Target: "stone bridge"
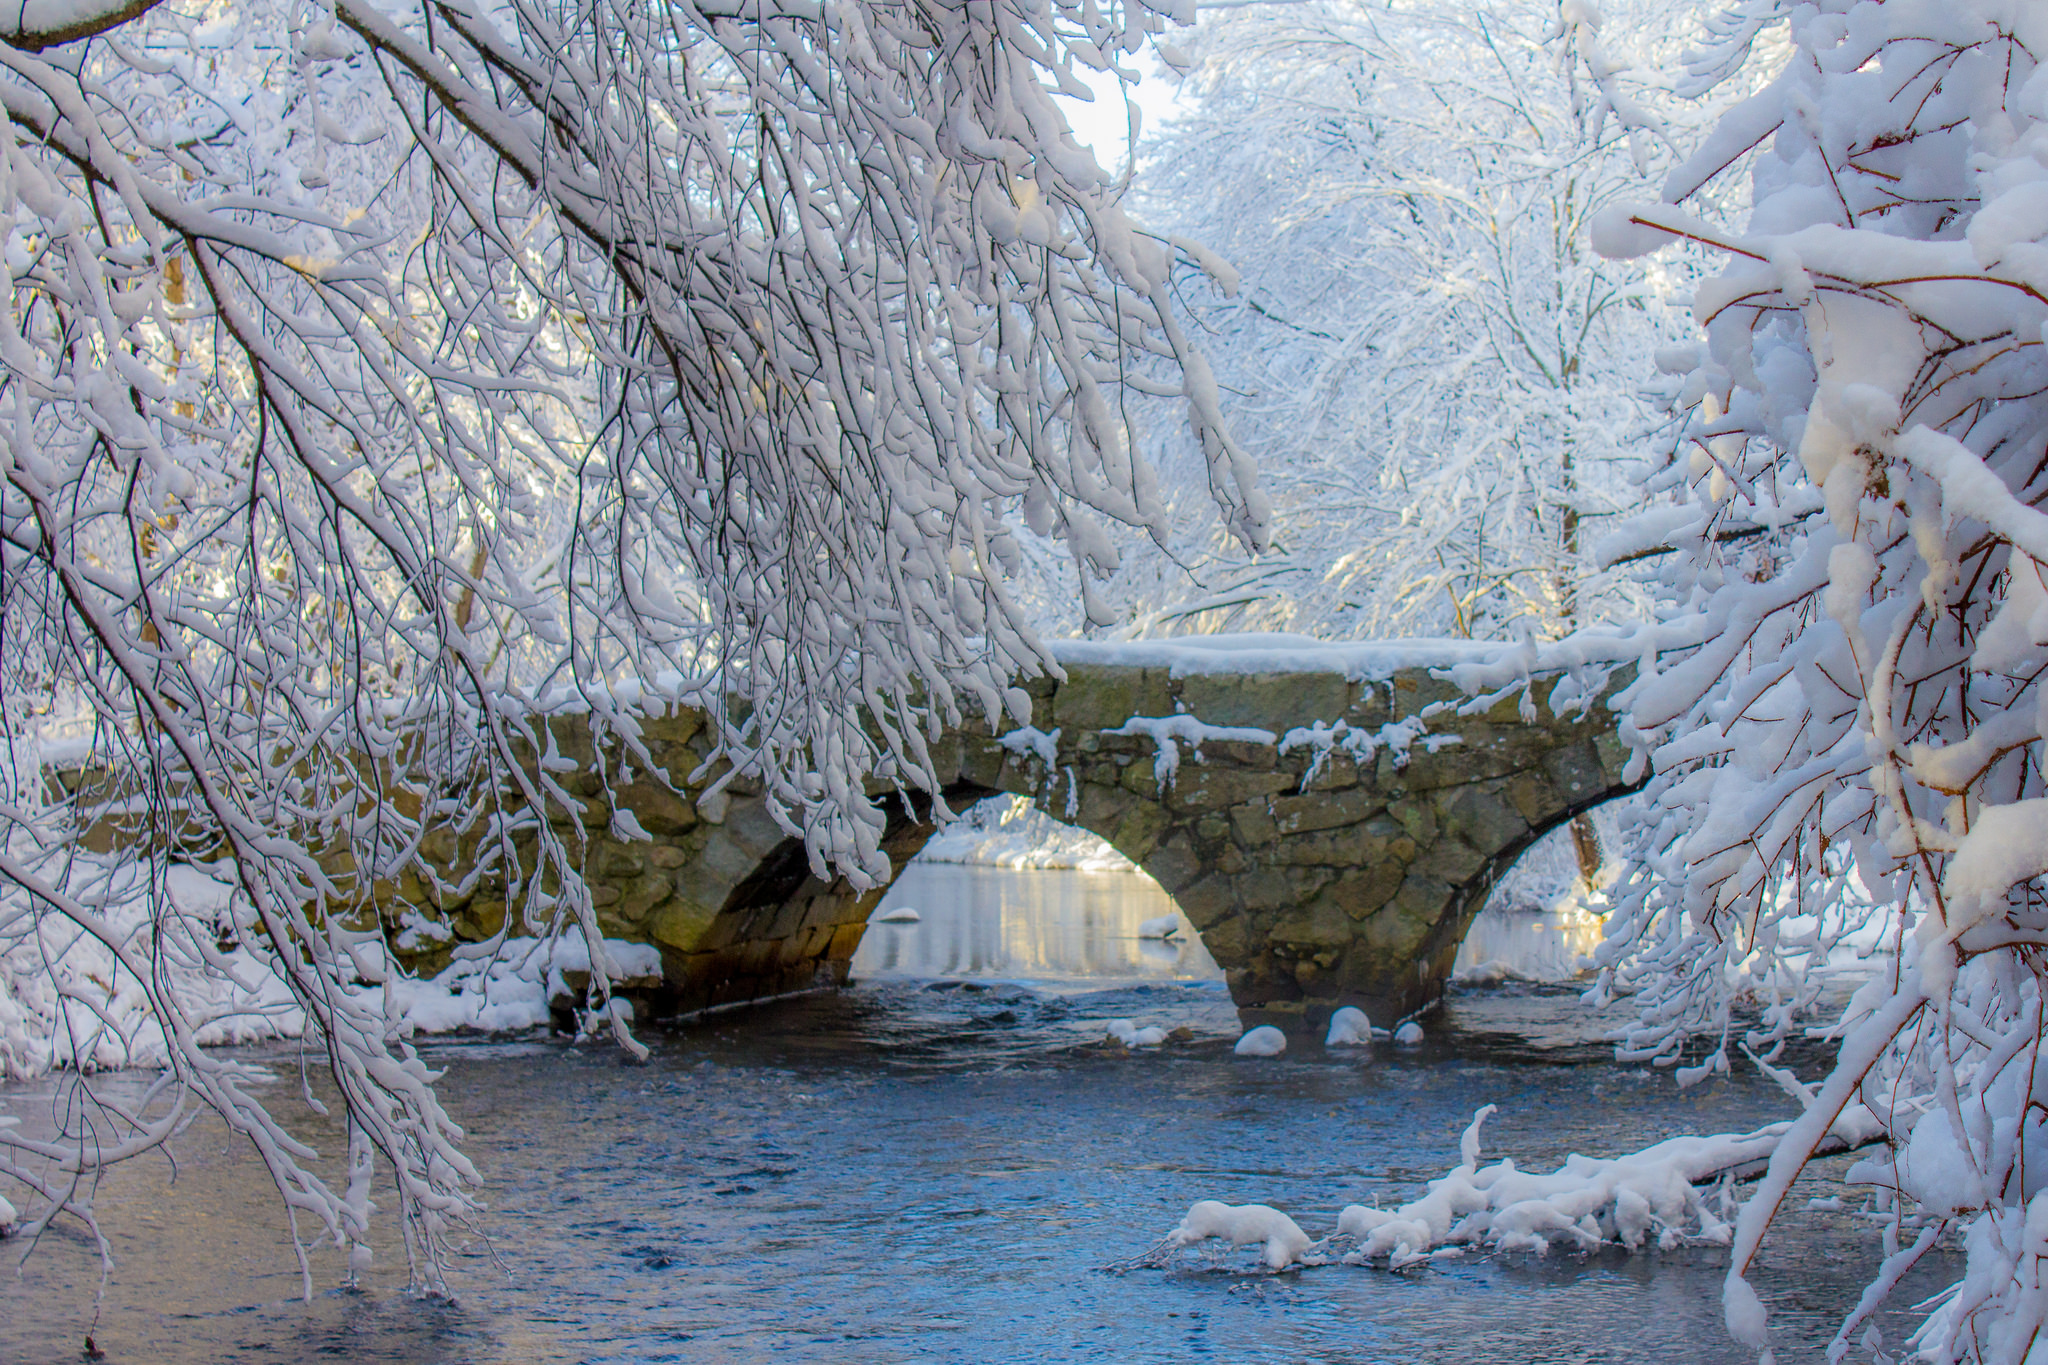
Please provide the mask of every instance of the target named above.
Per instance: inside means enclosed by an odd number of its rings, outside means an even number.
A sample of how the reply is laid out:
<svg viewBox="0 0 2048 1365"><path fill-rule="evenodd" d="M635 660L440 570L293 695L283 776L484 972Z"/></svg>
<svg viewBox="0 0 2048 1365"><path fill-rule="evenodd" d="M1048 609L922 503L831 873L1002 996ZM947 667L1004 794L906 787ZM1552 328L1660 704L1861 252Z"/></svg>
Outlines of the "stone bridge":
<svg viewBox="0 0 2048 1365"><path fill-rule="evenodd" d="M1499 876L1545 831L1632 788L1605 701L1623 678L1591 697L1570 678L1537 679L1527 694L1466 715L1470 700L1409 655L1326 651L1261 654L1167 647L1125 646L1064 651L1065 681L1033 684L1034 726L996 735L964 729L932 747L953 810L992 793L1022 793L1055 819L1093 831L1156 879L1193 924L1226 977L1243 1022L1318 1031L1339 1006L1357 1005L1382 1024L1422 1008L1438 995L1471 921ZM703 757L703 717L685 710L644 721L644 742L678 791L643 773L618 793L652 841L597 838L586 849L586 871L607 935L659 945L666 971L660 1004L685 1012L842 982L881 888L864 893L812 876L801 844L776 826L757 790L735 785L722 809L701 809L686 781ZM485 894L441 907L461 938L485 938L503 922L505 904ZM900 870L935 829L894 799L885 848ZM572 717L553 721L562 758L592 766L588 729ZM580 775L586 797L600 797L597 777Z"/></svg>

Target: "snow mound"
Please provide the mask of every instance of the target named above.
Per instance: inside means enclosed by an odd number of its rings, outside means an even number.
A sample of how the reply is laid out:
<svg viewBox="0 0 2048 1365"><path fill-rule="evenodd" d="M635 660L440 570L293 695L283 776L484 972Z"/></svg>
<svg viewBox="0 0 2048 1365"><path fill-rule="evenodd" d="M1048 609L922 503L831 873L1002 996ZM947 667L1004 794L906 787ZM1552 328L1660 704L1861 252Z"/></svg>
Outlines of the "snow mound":
<svg viewBox="0 0 2048 1365"><path fill-rule="evenodd" d="M918 856L920 861L995 866L1023 870L1057 868L1093 872L1133 872L1136 866L1101 839L1083 829L1061 824L1035 807L1024 796L995 796L975 805L929 839Z"/></svg>
<svg viewBox="0 0 2048 1365"><path fill-rule="evenodd" d="M1325 1047L1350 1046L1370 1046L1372 1039L1372 1030L1368 1018L1362 1010L1347 1006L1340 1009L1333 1014L1325 1040Z"/></svg>
<svg viewBox="0 0 2048 1365"><path fill-rule="evenodd" d="M135 863L103 865L89 873L108 939L88 935L66 917L38 914L19 891L0 892L0 1080L19 1079L67 1068L85 1072L166 1065L171 1055L163 1027L130 963L150 969L206 1047L303 1036L307 1021L260 935L245 932L247 917L226 864L208 867ZM556 939L510 938L491 951L478 946L430 980L406 976L373 944L358 949L360 980L352 989L368 994L387 993L400 1033L525 1030L550 1023L549 999L572 994L563 974L590 971L590 953L581 936ZM605 939L603 949L611 978L661 978L660 951L650 945Z"/></svg>
<svg viewBox="0 0 2048 1365"><path fill-rule="evenodd" d="M1271 1026L1259 1026L1244 1033L1235 1044L1233 1051L1237 1056L1264 1057L1277 1056L1285 1051L1287 1044L1286 1035L1278 1028Z"/></svg>
<svg viewBox="0 0 2048 1365"><path fill-rule="evenodd" d="M1257 1204L1234 1206L1211 1200L1195 1203L1177 1227L1166 1238L1168 1245L1181 1249L1215 1237L1236 1246L1263 1244L1263 1262L1276 1272L1300 1261L1313 1243L1291 1217L1269 1206Z"/></svg>
<svg viewBox="0 0 2048 1365"><path fill-rule="evenodd" d="M1167 1040L1168 1034L1164 1029L1154 1026L1139 1028L1130 1019L1117 1019L1109 1022L1106 1031L1107 1037L1117 1041L1130 1048L1152 1047L1161 1045Z"/></svg>
<svg viewBox="0 0 2048 1365"><path fill-rule="evenodd" d="M1419 1023L1412 1020L1402 1024L1394 1031L1393 1040L1398 1046L1419 1046L1424 1040L1425 1034Z"/></svg>
<svg viewBox="0 0 2048 1365"><path fill-rule="evenodd" d="M1169 914L1146 919L1138 925L1137 936L1142 939L1158 939L1162 940L1174 937L1180 933L1180 917L1176 914Z"/></svg>
<svg viewBox="0 0 2048 1365"><path fill-rule="evenodd" d="M913 908L905 906L893 908L872 917L872 922L880 924L913 924L921 922L921 913Z"/></svg>

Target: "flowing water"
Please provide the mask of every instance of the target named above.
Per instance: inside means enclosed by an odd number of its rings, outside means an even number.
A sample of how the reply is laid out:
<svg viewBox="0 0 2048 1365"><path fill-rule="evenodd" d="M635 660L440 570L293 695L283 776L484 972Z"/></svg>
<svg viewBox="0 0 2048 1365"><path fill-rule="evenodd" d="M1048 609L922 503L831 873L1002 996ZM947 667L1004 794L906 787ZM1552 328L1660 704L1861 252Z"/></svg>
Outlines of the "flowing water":
<svg viewBox="0 0 2048 1365"><path fill-rule="evenodd" d="M317 1259L308 1303L261 1164L211 1119L193 1124L167 1161L133 1163L106 1176L97 1203L118 1262L95 1323L98 1260L75 1228L49 1234L17 1276L0 1276L0 1361L76 1360L88 1330L111 1362L1012 1362L1739 1362L1718 1313L1723 1252L1473 1257L1401 1273L1334 1266L1275 1276L1250 1272L1248 1258L1118 1274L1103 1267L1146 1248L1198 1198L1276 1203L1319 1235L1346 1201L1401 1201L1456 1161L1457 1136L1479 1104L1498 1103L1486 1149L1547 1170L1571 1151L1610 1154L1678 1133L1746 1129L1786 1113L1777 1091L1736 1076L1680 1093L1667 1074L1614 1065L1574 992L1521 985L1454 993L1420 1048L1234 1058L1235 1013L1200 945L1139 941L1137 923L1171 909L1142 877L916 865L888 902L918 909L919 922L871 928L856 988L644 1031L653 1060L632 1065L611 1048L554 1038L435 1042L425 1048L486 1180L484 1215L455 1260L453 1301L407 1297L402 1252L386 1244L360 1290L340 1291L334 1256ZM1759 1283L1777 1315L1781 1362L1816 1359L1879 1251L1875 1237L1843 1213L1795 1211L1767 1247ZM334 1134L303 1110L296 1048L244 1049L276 1074L271 1101L328 1151ZM81 1100L73 1077L0 1088L0 1108L33 1129ZM1189 1027L1194 1041L1134 1054L1101 1045L1105 1020ZM1902 1301L1938 1288L1953 1260L1921 1270ZM116 1075L94 1083L112 1097L138 1094L146 1078Z"/></svg>

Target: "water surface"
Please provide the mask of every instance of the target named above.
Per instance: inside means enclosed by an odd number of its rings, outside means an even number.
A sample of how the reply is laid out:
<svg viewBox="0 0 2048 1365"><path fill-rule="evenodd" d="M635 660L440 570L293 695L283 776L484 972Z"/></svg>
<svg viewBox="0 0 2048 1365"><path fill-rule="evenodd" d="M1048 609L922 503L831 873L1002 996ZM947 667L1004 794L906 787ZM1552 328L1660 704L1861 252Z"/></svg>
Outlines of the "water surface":
<svg viewBox="0 0 2048 1365"><path fill-rule="evenodd" d="M1119 1274L1103 1268L1148 1246L1198 1198L1275 1203L1320 1234L1346 1201L1406 1199L1456 1160L1456 1137L1479 1104L1499 1103L1487 1151L1547 1169L1573 1150L1608 1154L1681 1132L1747 1129L1786 1112L1776 1090L1736 1076L1681 1093L1667 1075L1614 1065L1573 992L1522 986L1455 994L1420 1049L1237 1059L1229 998L1203 965L1120 946L1151 905L1106 910L1101 883L1057 889L984 869L898 888L922 896L922 920L862 949L870 980L858 988L645 1032L654 1058L637 1066L607 1047L547 1038L439 1042L426 1049L487 1182L485 1214L453 1266L454 1303L406 1297L401 1252L387 1243L362 1292L339 1291L335 1258L315 1261L316 1297L304 1303L268 1178L216 1121L196 1122L167 1162L137 1163L108 1175L98 1203L119 1262L95 1327L96 1259L75 1232L48 1238L17 1277L0 1277L0 1361L73 1360L88 1329L113 1362L1005 1362L1738 1362L1718 1315L1722 1251L1475 1258L1399 1273L1336 1266L1277 1276L1249 1273L1249 1258ZM1799 1214L1767 1248L1760 1283L1783 1333L1780 1361L1816 1359L1879 1249L1847 1213ZM1093 935L1016 933L1005 916L1028 896L1101 918ZM248 1049L278 1074L273 1103L327 1149L334 1136L299 1103L295 1050ZM1101 1044L1105 1020L1189 1027L1195 1041L1135 1055ZM64 1078L0 1089L0 1104L31 1126L78 1097ZM1932 1292L1947 1265L1923 1270L1901 1301ZM101 1078L113 1094L136 1092L141 1077ZM941 885L961 893L941 914Z"/></svg>

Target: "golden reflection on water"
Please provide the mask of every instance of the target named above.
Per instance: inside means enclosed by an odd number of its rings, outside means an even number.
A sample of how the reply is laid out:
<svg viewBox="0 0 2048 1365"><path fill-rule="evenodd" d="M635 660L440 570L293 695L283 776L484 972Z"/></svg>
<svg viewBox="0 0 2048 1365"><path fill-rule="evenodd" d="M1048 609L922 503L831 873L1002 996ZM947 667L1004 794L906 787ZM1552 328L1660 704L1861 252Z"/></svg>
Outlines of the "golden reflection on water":
<svg viewBox="0 0 2048 1365"><path fill-rule="evenodd" d="M912 862L884 897L852 962L853 978L987 976L1058 980L1221 980L1222 973L1168 896L1143 872L1005 868L990 865ZM1579 961L1601 941L1602 919L1570 905L1546 911L1488 909L1475 920L1457 959L1457 970L1485 977L1511 976L1556 981L1580 975ZM1140 939L1139 928L1145 921L1170 914L1180 918L1181 931L1175 940ZM920 916L915 923L879 923L881 915L908 907Z"/></svg>
<svg viewBox="0 0 2048 1365"><path fill-rule="evenodd" d="M1138 871L1081 872L1069 869L1019 869L974 865L914 862L906 868L878 907L852 963L852 977L899 976L932 977L989 975L1044 979L1220 980L1223 975L1183 917L1177 940L1139 939L1139 926L1148 919L1179 913L1153 879ZM876 923L882 915L907 906L921 916L917 923Z"/></svg>
<svg viewBox="0 0 2048 1365"><path fill-rule="evenodd" d="M1481 969L1493 968L1512 975L1547 981L1570 980L1583 972L1580 960L1594 950L1602 939L1604 919L1568 904L1558 909L1539 911L1487 909L1475 918L1457 957L1454 974L1493 974Z"/></svg>

